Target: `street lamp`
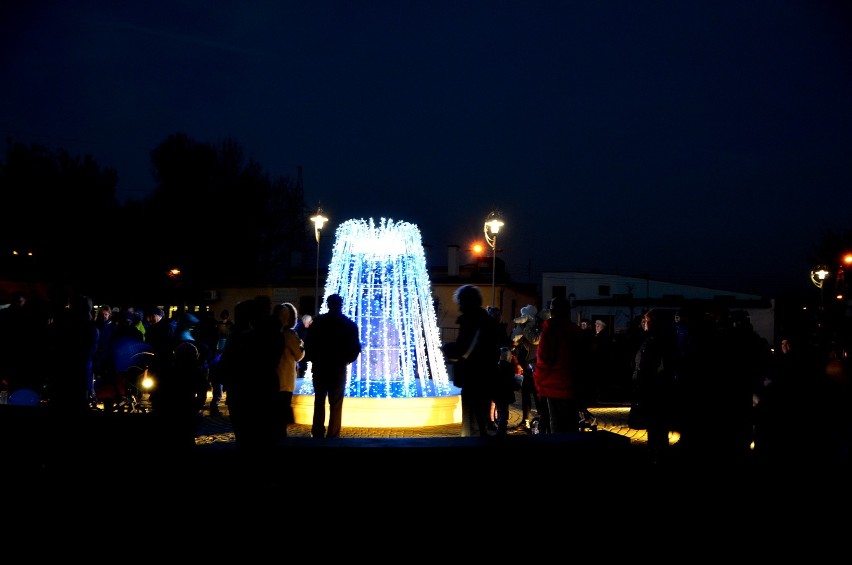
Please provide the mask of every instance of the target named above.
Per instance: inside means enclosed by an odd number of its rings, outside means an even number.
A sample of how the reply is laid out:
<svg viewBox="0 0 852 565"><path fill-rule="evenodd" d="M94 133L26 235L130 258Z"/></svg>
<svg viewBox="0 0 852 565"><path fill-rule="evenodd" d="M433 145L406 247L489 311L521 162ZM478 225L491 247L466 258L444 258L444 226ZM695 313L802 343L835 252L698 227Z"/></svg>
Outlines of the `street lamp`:
<svg viewBox="0 0 852 565"><path fill-rule="evenodd" d="M824 284L830 273L827 267L823 266L818 266L813 269L810 274L811 280L816 287L820 289L821 301L820 310L824 309Z"/></svg>
<svg viewBox="0 0 852 565"><path fill-rule="evenodd" d="M498 234L501 228L504 224L502 217L499 211L493 210L487 217L484 224L484 232L486 243L492 248L492 289L491 306L496 306L495 302L496 294L495 290L496 268L496 247Z"/></svg>
<svg viewBox="0 0 852 565"><path fill-rule="evenodd" d="M317 248L315 286L315 303L314 316L319 315L319 299L318 295L319 267L320 243L320 233L323 226L329 219L322 215L322 210L321 206L318 206L316 214L310 218L314 225Z"/></svg>

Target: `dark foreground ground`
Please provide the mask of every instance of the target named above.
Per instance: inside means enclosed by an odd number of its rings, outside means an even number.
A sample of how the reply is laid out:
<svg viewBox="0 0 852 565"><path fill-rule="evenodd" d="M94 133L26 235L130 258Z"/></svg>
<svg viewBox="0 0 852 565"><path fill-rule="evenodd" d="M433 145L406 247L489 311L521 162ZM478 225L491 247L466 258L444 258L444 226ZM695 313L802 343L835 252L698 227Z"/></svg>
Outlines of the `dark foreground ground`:
<svg viewBox="0 0 852 565"><path fill-rule="evenodd" d="M806 552L811 559L827 560L845 550L851 514L849 464L805 459L781 469L747 461L695 459L680 453L661 463L650 462L641 435L619 425L617 414L596 431L549 436L516 433L502 439L447 436L451 429L392 431L349 429L342 438L326 441L311 440L303 427L266 454L240 452L229 433L227 418L204 418L195 444L181 449L168 449L147 415L91 413L77 422L26 407L0 406L0 525L7 554L68 558L164 560L234 558L250 563L280 554L389 562L410 556L419 560L454 560L452 556L481 554L487 559L530 560L538 551L565 558L581 555L610 559L643 554L676 560L730 558L731 553L762 558Z"/></svg>
<svg viewBox="0 0 852 565"><path fill-rule="evenodd" d="M93 411L80 420L59 417L42 408L0 405L0 443L2 450L0 477L8 495L56 496L63 495L90 497L92 490L133 500L136 495L201 498L298 497L318 493L344 500L406 492L426 499L477 493L488 496L529 491L531 497L541 496L623 502L640 496L685 503L692 497L707 497L707 503L720 503L730 495L735 503L747 499L774 498L781 492L791 501L800 495L812 502L838 501L849 492L852 481L848 462L809 457L786 459L783 464L764 465L748 457L735 460L686 454L675 444L668 459L654 462L649 458L643 435L622 425L624 410L599 408L599 429L570 434L533 436L518 431L503 438L462 438L446 428L409 430L394 438L372 430L344 430L344 437L331 440L313 440L300 425L274 448L259 454L242 452L233 441L227 418L203 418L195 444L179 448L170 447L149 414L106 414Z"/></svg>

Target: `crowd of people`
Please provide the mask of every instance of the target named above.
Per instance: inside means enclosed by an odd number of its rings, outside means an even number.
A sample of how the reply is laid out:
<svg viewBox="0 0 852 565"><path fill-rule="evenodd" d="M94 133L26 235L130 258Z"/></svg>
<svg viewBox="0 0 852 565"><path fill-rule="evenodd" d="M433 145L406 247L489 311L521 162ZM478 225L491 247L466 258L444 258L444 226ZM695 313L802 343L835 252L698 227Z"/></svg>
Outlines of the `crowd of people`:
<svg viewBox="0 0 852 565"><path fill-rule="evenodd" d="M13 396L19 390L34 391L50 409L69 416L93 409L118 410L132 383L121 381L138 356L159 381L150 405L176 447L194 444L196 419L206 407L213 417L225 401L238 446L255 453L276 444L293 422L292 399L296 382L311 360L315 400L311 436L318 439L340 436L347 367L361 354L357 324L342 313L343 299L337 294L326 297L326 314L301 317L292 303L272 304L267 296L245 301L219 314L177 312L170 318L160 309L94 307L87 296L73 296L56 308L28 303L26 295L17 292L9 306L0 310L0 388ZM803 340L785 334L777 352L754 331L746 314L696 302L676 312L650 309L638 317L632 340L633 353L629 369L630 428L647 430L649 459L661 463L677 452L708 460L754 458L771 462L788 461L804 456L847 457L852 435L847 421L838 420L827 433L812 434L801 418L812 407L830 405L833 413L843 414L849 401L848 358L823 358ZM594 418L588 409L600 401L602 384L626 368L619 364L605 321L573 320L569 300L556 296L541 311L533 305L524 306L509 328L497 307L485 307L479 287L462 284L453 296L459 310L457 339L442 346L455 385L461 389L462 436L501 437L508 435L509 407L520 393L523 432L555 434L579 432Z"/></svg>
<svg viewBox="0 0 852 565"><path fill-rule="evenodd" d="M164 445L182 448L194 445L196 427L205 408L211 416L220 415L221 404L226 402L237 445L248 452L259 453L275 444L294 422L291 402L297 380L309 359L314 362L314 384L323 403L315 409L314 438L339 436L346 368L360 353L357 326L341 312L342 300L338 294L327 297L328 312L315 319L308 315L300 317L295 306L288 302L273 305L267 296L237 303L232 321L229 310L221 310L218 321L212 311L197 312L179 311L168 317L160 307L119 309L100 304L96 309L88 296L75 296L56 304L30 303L23 292L18 292L8 307L0 309L0 388L12 402L25 397L70 421L86 413L137 410L129 399L138 400L142 393L136 380L143 372L156 378L148 407L154 421L159 422ZM330 404L330 422L327 431L324 424L326 397Z"/></svg>
<svg viewBox="0 0 852 565"><path fill-rule="evenodd" d="M829 404L833 407L828 419L844 413L850 399L848 358L827 358L784 335L778 353L754 330L745 312L731 312L719 305L694 303L676 312L653 309L643 312L629 338L633 353L628 367L621 364L604 320L573 320L567 299L554 297L541 313L533 304L522 308L509 335L511 346L505 347L505 334L493 307L485 309L479 288L464 284L454 295L460 313L458 340L443 347L452 369L454 382L462 391L462 436L506 436L505 409L489 411L490 405L504 406L512 385L504 376L512 371L521 381L522 427L529 433L555 434L582 431L594 418L588 409L601 399L602 384L611 381L615 372L629 372L630 428L646 430L648 459L657 464L676 456L704 462L754 459L767 462L792 461L804 457L848 458L852 432L848 418L837 417L827 432L814 433L801 419L813 407Z"/></svg>

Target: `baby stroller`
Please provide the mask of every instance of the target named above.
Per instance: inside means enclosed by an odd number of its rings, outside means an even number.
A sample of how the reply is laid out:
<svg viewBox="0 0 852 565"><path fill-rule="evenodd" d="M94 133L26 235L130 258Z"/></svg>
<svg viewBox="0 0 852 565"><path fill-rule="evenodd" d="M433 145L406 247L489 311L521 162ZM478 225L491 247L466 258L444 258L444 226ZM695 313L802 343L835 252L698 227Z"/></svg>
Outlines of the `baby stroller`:
<svg viewBox="0 0 852 565"><path fill-rule="evenodd" d="M135 343L119 344L113 350L108 369L101 374L95 384L95 395L98 406L105 412L150 412L150 391L153 387L154 381L148 370L152 363L155 355L152 348L145 343L133 342Z"/></svg>

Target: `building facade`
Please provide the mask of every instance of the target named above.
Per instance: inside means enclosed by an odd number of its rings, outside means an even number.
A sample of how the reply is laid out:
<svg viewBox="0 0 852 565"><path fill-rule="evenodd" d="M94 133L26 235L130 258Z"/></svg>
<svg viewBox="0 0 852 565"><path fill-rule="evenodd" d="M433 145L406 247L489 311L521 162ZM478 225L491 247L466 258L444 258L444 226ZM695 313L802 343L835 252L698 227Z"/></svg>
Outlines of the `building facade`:
<svg viewBox="0 0 852 565"><path fill-rule="evenodd" d="M775 338L775 305L773 300L756 295L657 281L651 279L594 273L574 272L544 272L542 276L542 295L545 303L554 297L567 298L573 306L571 315L578 319L604 319L613 334L628 332L636 319L652 308L676 311L688 303L705 302L724 307L730 312L745 311L756 332L771 344Z"/></svg>

